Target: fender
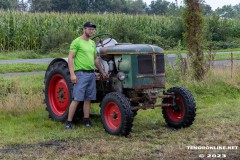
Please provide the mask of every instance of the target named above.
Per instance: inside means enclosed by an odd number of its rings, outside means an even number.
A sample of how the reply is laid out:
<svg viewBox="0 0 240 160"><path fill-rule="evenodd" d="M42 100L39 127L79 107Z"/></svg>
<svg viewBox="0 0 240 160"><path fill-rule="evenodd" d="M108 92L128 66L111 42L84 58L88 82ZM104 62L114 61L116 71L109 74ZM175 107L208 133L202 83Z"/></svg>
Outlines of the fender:
<svg viewBox="0 0 240 160"><path fill-rule="evenodd" d="M62 62L67 64L68 66L68 58L56 58L52 60L49 65L45 73L45 78L46 76L46 74L50 67L51 66L55 63L57 62L61 62L62 60Z"/></svg>

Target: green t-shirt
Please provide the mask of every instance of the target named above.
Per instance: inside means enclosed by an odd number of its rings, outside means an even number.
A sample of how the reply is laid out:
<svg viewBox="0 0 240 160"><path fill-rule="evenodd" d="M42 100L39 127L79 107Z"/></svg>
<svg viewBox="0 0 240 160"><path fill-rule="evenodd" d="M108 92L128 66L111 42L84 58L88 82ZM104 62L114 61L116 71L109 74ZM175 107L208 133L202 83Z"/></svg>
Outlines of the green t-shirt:
<svg viewBox="0 0 240 160"><path fill-rule="evenodd" d="M74 58L74 71L79 70L93 70L94 68L94 57L97 52L95 42L89 39L88 41L85 40L80 37L79 37L72 41L72 42L70 46L70 52L75 52L76 54Z"/></svg>

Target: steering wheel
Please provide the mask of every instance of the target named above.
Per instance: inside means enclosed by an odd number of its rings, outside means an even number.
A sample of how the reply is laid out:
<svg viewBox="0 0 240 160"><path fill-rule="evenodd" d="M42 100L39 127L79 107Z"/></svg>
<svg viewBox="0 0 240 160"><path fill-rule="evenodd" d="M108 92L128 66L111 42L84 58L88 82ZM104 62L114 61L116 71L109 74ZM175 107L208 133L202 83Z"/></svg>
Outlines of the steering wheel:
<svg viewBox="0 0 240 160"><path fill-rule="evenodd" d="M112 39L112 35L111 35L107 33L101 33L103 34L99 34L93 37L92 40L96 39L95 40L95 42L99 44L95 47L100 47L100 46L104 47L104 45L108 44ZM103 43L104 39L108 39L109 37L109 40L107 42Z"/></svg>

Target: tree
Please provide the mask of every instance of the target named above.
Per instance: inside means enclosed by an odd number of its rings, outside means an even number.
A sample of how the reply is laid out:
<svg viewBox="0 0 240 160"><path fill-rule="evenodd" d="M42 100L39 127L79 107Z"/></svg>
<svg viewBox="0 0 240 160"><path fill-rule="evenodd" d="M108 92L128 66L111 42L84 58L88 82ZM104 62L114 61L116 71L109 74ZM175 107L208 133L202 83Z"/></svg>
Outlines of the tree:
<svg viewBox="0 0 240 160"><path fill-rule="evenodd" d="M150 10L150 12L151 14L164 15L168 12L168 9L170 2L163 0L159 0L155 1L152 1L150 5L149 4Z"/></svg>
<svg viewBox="0 0 240 160"><path fill-rule="evenodd" d="M234 18L236 15L237 14L233 7L230 5L225 5L221 8L217 8L215 11L220 17L229 18Z"/></svg>
<svg viewBox="0 0 240 160"><path fill-rule="evenodd" d="M128 10L127 3L125 0L111 0L110 4L111 2L111 12L120 13L127 13Z"/></svg>
<svg viewBox="0 0 240 160"><path fill-rule="evenodd" d="M76 0L71 0L71 4L69 8L69 12L79 12L84 13L89 11L89 0L80 0L82 1Z"/></svg>
<svg viewBox="0 0 240 160"><path fill-rule="evenodd" d="M234 6L233 7L234 11L235 9L236 14L236 18L240 18L240 3Z"/></svg>
<svg viewBox="0 0 240 160"><path fill-rule="evenodd" d="M84 2L82 1L78 1L79 5L80 9L81 7L81 13L82 11L87 12L102 12L100 13L109 12L111 9L111 0L85 0Z"/></svg>
<svg viewBox="0 0 240 160"><path fill-rule="evenodd" d="M177 16L181 15L183 11L183 7L182 6L178 7L177 3L170 3L168 9L168 13L166 14L170 15Z"/></svg>
<svg viewBox="0 0 240 160"><path fill-rule="evenodd" d="M36 0L28 0L28 4L30 5L30 11L36 12L51 11L52 11L52 9L53 5L52 0L40 0L42 1Z"/></svg>
<svg viewBox="0 0 240 160"><path fill-rule="evenodd" d="M144 0L137 0L133 1L129 1L128 8L129 6L128 13L133 14L140 14L144 13L147 5L145 5L147 4L142 1Z"/></svg>
<svg viewBox="0 0 240 160"><path fill-rule="evenodd" d="M185 0L185 3L186 7L183 14L184 24L185 29L184 38L185 39L188 50L191 63L191 66L194 72L193 74L194 78L198 80L202 80L203 79L205 74L204 65L204 58L202 42L203 40L203 21L200 4L199 0Z"/></svg>
<svg viewBox="0 0 240 160"><path fill-rule="evenodd" d="M18 2L18 0L0 0L0 9L5 9L3 10L10 9L10 10L13 9L19 9Z"/></svg>
<svg viewBox="0 0 240 160"><path fill-rule="evenodd" d="M234 10L238 13L240 13L240 3L234 6L233 7Z"/></svg>
<svg viewBox="0 0 240 160"><path fill-rule="evenodd" d="M52 10L58 12L65 12L69 11L70 5L71 7L71 2L70 1L72 0L52 0Z"/></svg>
<svg viewBox="0 0 240 160"><path fill-rule="evenodd" d="M27 2L26 2L23 0L19 0L18 5L19 3L19 9L22 11L27 11Z"/></svg>
<svg viewBox="0 0 240 160"><path fill-rule="evenodd" d="M211 15L213 11L212 10L211 6L207 4L203 3L201 4L202 10L203 15Z"/></svg>

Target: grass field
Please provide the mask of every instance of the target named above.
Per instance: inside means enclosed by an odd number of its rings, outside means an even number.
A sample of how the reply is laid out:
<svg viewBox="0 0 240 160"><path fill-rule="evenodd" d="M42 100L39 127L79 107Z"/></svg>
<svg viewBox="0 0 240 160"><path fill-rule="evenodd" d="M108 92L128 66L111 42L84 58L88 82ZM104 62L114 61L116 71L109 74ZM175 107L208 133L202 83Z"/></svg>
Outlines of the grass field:
<svg viewBox="0 0 240 160"><path fill-rule="evenodd" d="M159 108L152 110L141 110L135 118L133 130L128 138L108 135L102 127L98 104L94 105L91 110L94 128L86 128L80 124L74 125L75 129L71 131L64 130L64 124L59 122L55 122L48 118L48 114L43 103L43 75L15 77L11 78L0 78L0 144L0 159L117 159L176 159L199 159L199 154L210 155L225 155L227 159L238 159L240 156L239 148L234 150L194 150L188 149L188 146L239 146L240 142L240 135L239 131L240 125L240 83L239 66L235 66L234 74L232 79L228 70L215 70L209 73L203 82L198 82L192 81L188 79L178 79L178 81L173 80L174 75L169 76L167 86L185 86L192 92L195 98L197 106L197 114L196 119L191 127L177 130L167 127Z"/></svg>
<svg viewBox="0 0 240 160"><path fill-rule="evenodd" d="M23 59L33 59L48 58L52 58L67 57L67 54L56 53L52 52L54 53L45 54L41 54L34 51L17 51L13 52L0 52L0 60L6 60Z"/></svg>
<svg viewBox="0 0 240 160"><path fill-rule="evenodd" d="M231 58L231 52L228 52L224 54L216 54L215 56L215 60L232 60L230 59L236 60L240 60L240 54L233 54Z"/></svg>
<svg viewBox="0 0 240 160"><path fill-rule="evenodd" d="M17 63L13 64L0 64L0 73L10 73L21 72L25 72L42 71L46 71L47 68L49 64L40 64L24 63Z"/></svg>

